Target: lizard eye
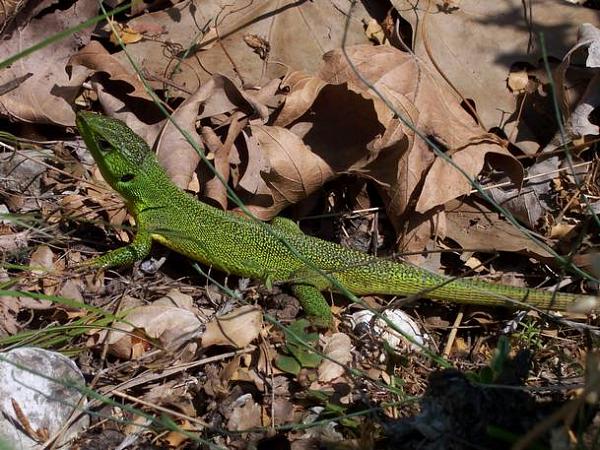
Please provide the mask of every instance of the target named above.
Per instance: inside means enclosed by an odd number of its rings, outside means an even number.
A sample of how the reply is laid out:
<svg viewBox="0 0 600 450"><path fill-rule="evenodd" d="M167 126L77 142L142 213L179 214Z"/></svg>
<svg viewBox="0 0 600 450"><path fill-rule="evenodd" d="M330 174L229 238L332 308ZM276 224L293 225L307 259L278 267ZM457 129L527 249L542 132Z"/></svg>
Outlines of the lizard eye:
<svg viewBox="0 0 600 450"><path fill-rule="evenodd" d="M96 140L97 143L99 148L103 153L107 153L111 151L111 146L109 142L105 139L99 136Z"/></svg>
<svg viewBox="0 0 600 450"><path fill-rule="evenodd" d="M134 179L134 175L130 173L127 173L122 176L120 180L122 182L128 182L133 180Z"/></svg>

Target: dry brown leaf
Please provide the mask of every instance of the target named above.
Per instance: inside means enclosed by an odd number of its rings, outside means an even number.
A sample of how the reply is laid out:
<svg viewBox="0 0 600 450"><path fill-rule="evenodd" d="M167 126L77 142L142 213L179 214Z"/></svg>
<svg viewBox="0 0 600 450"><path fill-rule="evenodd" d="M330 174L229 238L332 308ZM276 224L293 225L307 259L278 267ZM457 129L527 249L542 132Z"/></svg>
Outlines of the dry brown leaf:
<svg viewBox="0 0 600 450"><path fill-rule="evenodd" d="M452 94L431 75L432 69L412 56L390 47L356 46L345 49L345 53L334 51L324 55L325 62L319 76L329 83L348 83L348 91L358 92L364 100L369 99L372 111L369 116L364 105L347 111L344 103L332 98L325 104L337 106L327 108L321 116L318 103L331 85L322 88L311 108L310 122L301 117L294 121L290 129L303 137L304 143L336 169L339 164L331 163L337 156L350 172L358 173L376 180L386 201L389 216L399 232L405 237L401 247L406 250L421 250L432 233L444 228L444 217L431 210L421 217L410 213L411 221L405 220L406 209L416 194L416 190L434 159L434 155L420 138L415 135L414 128L446 147L450 154L458 154L471 146L480 147L479 151L473 148L472 152L507 154L500 140L484 132L464 110ZM398 120L393 113L362 80L367 79L377 90L409 123ZM470 185L461 179L448 197L452 198L470 193ZM340 145L348 135L362 153L360 159ZM439 177L432 176L426 182L424 189L440 187ZM512 160L508 172L514 174L516 163ZM358 141L352 133L364 133ZM436 203L445 202L451 198L440 198ZM330 130L343 130L343 136ZM464 162L471 162L468 157L463 157ZM349 166L348 160L357 163ZM300 78L302 85L308 84Z"/></svg>
<svg viewBox="0 0 600 450"><path fill-rule="evenodd" d="M280 77L287 72L288 67L312 71L317 68L322 52L338 47L342 40L348 4L338 0L327 2L297 2L293 0L266 0L244 4L235 3L223 7L217 2L202 2L197 0L190 2L182 2L168 9L147 14L131 20L128 24L133 29L139 21L162 28L169 37L168 45L162 40L146 40L128 45L127 50L136 62L151 74L158 75L157 80L168 78L174 84L167 86L159 81L152 82L154 88L175 90L177 96L181 95L174 86L180 86L188 91L195 91L215 73L223 74L245 85L263 85L264 81ZM363 31L361 19L368 19L369 15L359 3L354 9L347 35L347 45L369 42ZM267 36L270 49L265 61L245 42L244 36ZM198 24L202 24L204 36L198 36ZM119 56L124 63L127 59L122 51ZM190 48L195 50L187 54L183 51ZM185 59L177 59L185 54Z"/></svg>
<svg viewBox="0 0 600 450"><path fill-rule="evenodd" d="M227 429L232 431L246 430L262 426L262 421L261 406L254 401L251 394L245 394L235 400L232 406L232 410L227 422Z"/></svg>
<svg viewBox="0 0 600 450"><path fill-rule="evenodd" d="M436 207L470 192L472 187L470 179L475 179L482 169L487 156L491 154L501 158L504 164L500 165L511 175L511 180L515 186L521 186L523 178L523 169L518 160L511 155L508 151L498 144L498 140L491 135L489 141L479 141L462 149L450 156L452 163L438 157L426 175L424 185L415 209L417 212L424 213ZM465 173L469 178L465 178Z"/></svg>
<svg viewBox="0 0 600 450"><path fill-rule="evenodd" d="M318 163L312 166L299 164L292 157L294 174L267 181L270 192L260 183L259 174L273 169L272 157L284 155L285 149L267 153L253 139L248 139L249 163L239 184L263 200L265 194L274 197L271 204L262 202L259 217L270 218L289 202L297 201L337 174L346 172L355 173L376 180L388 204L388 213L396 227L414 240L415 249L423 248L432 232L443 230L443 217L432 212L407 223L403 215L426 171L434 160L434 155L410 127L397 119L387 105L370 90L355 73L356 69L375 86L394 106L423 133L433 137L451 150L456 161L464 164L472 177L480 171L486 154L500 154L510 161L508 173L521 175L519 164L510 157L498 139L483 132L448 92L444 91L414 57L390 47L357 46L345 49L352 62L352 67L340 50L327 53L319 78L296 72L291 72L281 84L290 90L285 103L274 124L284 126L301 138L305 147L299 141L293 145ZM468 181L457 176L450 180L451 189L439 190L439 178L434 170L425 185L425 190L438 188L438 195L429 198L430 203L421 208L422 213L471 190ZM278 141L269 137L275 145Z"/></svg>
<svg viewBox="0 0 600 450"><path fill-rule="evenodd" d="M266 114L266 107L247 96L244 92L237 88L232 81L222 75L215 75L179 106L172 116L172 120L176 122L182 129L188 132L195 141L201 147L201 137L197 134L195 125L197 118L205 118L235 111L241 109L251 112L257 108ZM173 181L180 187L186 189L201 158L179 130L171 121L166 121L157 144L157 157Z"/></svg>
<svg viewBox="0 0 600 450"><path fill-rule="evenodd" d="M162 127L162 123L158 122L148 123L138 117L151 116L151 120L155 120L159 113L154 103L151 103L146 101L136 102L131 99L123 98L125 95L121 89L115 89L122 84L116 85L110 82L106 83L105 77L93 77L90 83L93 90L96 94L102 110L105 115L122 120L125 124L141 137L152 147ZM163 117L161 113L160 118Z"/></svg>
<svg viewBox="0 0 600 450"><path fill-rule="evenodd" d="M176 426L181 430L188 431L190 432L186 433L175 431L168 432L163 438L164 442L168 445L168 448L181 448L185 443L191 439L191 434L197 430L197 425L186 420Z"/></svg>
<svg viewBox="0 0 600 450"><path fill-rule="evenodd" d="M18 13L28 2L24 0L3 0L1 4L0 13L0 33L4 30L9 23L15 18Z"/></svg>
<svg viewBox="0 0 600 450"><path fill-rule="evenodd" d="M561 239L565 238L578 227L574 224L562 223L558 223L553 225L550 231L550 238L555 239Z"/></svg>
<svg viewBox="0 0 600 450"><path fill-rule="evenodd" d="M400 15L412 25L416 55L423 60L433 60L439 69L463 97L474 101L478 115L486 129L496 126L501 127L512 142L539 148L539 144L532 139L532 133L537 126L536 117L528 124L518 113L507 119L507 115L515 113L518 100L507 87L506 82L511 66L516 63L528 63L536 66L543 56L538 33L543 32L548 56L561 59L575 39L578 25L586 22L597 23L598 13L592 9L553 0L538 0L525 7L521 0L511 0L489 3L476 0L462 0L449 14L440 13L437 2L421 3L417 9L409 0L393 0L392 3Z"/></svg>
<svg viewBox="0 0 600 450"><path fill-rule="evenodd" d="M117 313L123 315L123 313L145 305L143 303L140 299L125 294L120 300L119 307ZM92 337L87 342L89 347L105 342L110 331L107 329L90 329L87 334Z"/></svg>
<svg viewBox="0 0 600 450"><path fill-rule="evenodd" d="M68 76L64 67L65 60L83 44L88 43L91 29L87 28L40 49L0 71L0 86L14 86L14 88L0 96L0 114L9 118L27 122L57 124L67 126L74 126L75 116L72 105L81 85L87 76L87 70L77 70ZM58 8L39 11L34 2L24 10L5 32L0 49L0 60L3 60L68 28L76 25L96 15L97 5L96 0L81 0L64 9Z"/></svg>
<svg viewBox="0 0 600 450"><path fill-rule="evenodd" d="M573 46L565 56L556 71L557 88L563 115L567 119L566 128L571 138L577 138L587 136L592 136L600 134L600 129L597 124L590 122L591 113L600 105L600 77L596 72L600 65L600 53L598 49L600 45L600 30L588 23L580 25L577 43ZM583 48L588 48L588 55L585 66L589 68L589 73L591 78L585 90L571 112L570 108L574 101L568 97L573 96L572 91L567 84L567 70L571 65L571 58L576 51Z"/></svg>
<svg viewBox="0 0 600 450"><path fill-rule="evenodd" d="M2 337L15 334L20 330L20 325L17 319L17 316L21 306L19 300L15 298L0 296L0 336Z"/></svg>
<svg viewBox="0 0 600 450"><path fill-rule="evenodd" d="M527 88L529 83L529 79L528 72L522 68L518 70L511 70L511 71L508 77L507 84L509 88L512 92L517 93L523 92Z"/></svg>
<svg viewBox="0 0 600 450"><path fill-rule="evenodd" d="M256 112L262 117L267 115L267 111L266 106L256 100L252 95L236 86L233 80L225 76L217 74L210 78L213 81L207 81L208 85L206 93L199 94L204 101L202 105L202 109L197 117L202 118L208 118L231 112L238 110L242 110L249 114Z"/></svg>
<svg viewBox="0 0 600 450"><path fill-rule="evenodd" d="M215 318L206 325L206 330L202 336L201 347L206 348L215 345L226 345L241 348L245 347L259 335L262 325L262 313L259 308L250 305L246 305L221 316Z"/></svg>
<svg viewBox="0 0 600 450"><path fill-rule="evenodd" d="M455 241L463 248L471 250L475 249L485 252L492 252L501 251L521 253L535 257L539 260L549 260L553 257L549 252L518 231L513 225L500 218L499 214L490 210L486 207L478 204L453 202L447 206L446 212L447 220L447 237Z"/></svg>
<svg viewBox="0 0 600 450"><path fill-rule="evenodd" d="M295 420L294 414L295 410L294 404L290 400L292 394L288 392L289 398L283 397L277 397L273 400L272 409L272 414L277 424L293 423Z"/></svg>
<svg viewBox="0 0 600 450"><path fill-rule="evenodd" d="M144 86L137 75L129 65L123 65L113 56L97 41L92 41L87 45L76 53L72 55L67 63L67 67L79 66L83 66L95 72L102 72L108 74L111 80L125 83L131 87L127 95L152 102L152 99L146 91Z"/></svg>
<svg viewBox="0 0 600 450"><path fill-rule="evenodd" d="M334 333L331 337L327 338L323 350L323 354L332 360L324 358L318 368L318 380L321 382L329 382L343 375L345 371L345 366L352 360L352 356L351 352L352 348L351 340L349 336L343 333Z"/></svg>
<svg viewBox="0 0 600 450"><path fill-rule="evenodd" d="M40 208L41 198L43 197L42 184L43 176L48 170L45 161L47 158L51 158L51 152L35 150L19 150L14 152L8 151L0 153L0 188L3 192L3 201L6 202L7 209L13 212L25 213L31 211L38 211Z"/></svg>
<svg viewBox="0 0 600 450"><path fill-rule="evenodd" d="M111 34L109 39L112 44L116 45L120 45L121 41L125 44L129 44L141 41L143 38L142 34L127 26L123 26L118 23L113 22L113 28L111 28Z"/></svg>
<svg viewBox="0 0 600 450"><path fill-rule="evenodd" d="M54 268L54 254L50 247L46 245L41 245L31 254L29 266L33 275L40 277L43 290L46 295L53 295L57 287L57 282L48 275Z"/></svg>
<svg viewBox="0 0 600 450"><path fill-rule="evenodd" d="M537 226L539 221L548 209L546 199L552 190L551 181L556 178L558 174L557 170L560 166L560 159L557 155L546 159L542 156L537 162L529 168L527 174L529 178L533 177L532 181L528 181L520 188L507 187L490 189L488 192L495 202L501 205L515 217L530 228L533 229Z"/></svg>
<svg viewBox="0 0 600 450"><path fill-rule="evenodd" d="M287 74L281 83L282 89L286 89L290 92L285 96L285 101L275 120L274 125L284 127L289 125L308 111L315 101L319 93L327 83L318 77L306 73L301 71L294 71Z"/></svg>
<svg viewBox="0 0 600 450"><path fill-rule="evenodd" d="M58 287L58 280L50 274L54 268L54 255L51 249L45 245L41 245L35 249L31 255L29 265L31 270L32 278L24 280L28 285L22 287L22 290L32 290L37 291L41 289L45 295L54 295ZM51 308L54 304L50 300L36 299L25 296L19 297L19 305L23 308L28 308L36 310L43 310Z"/></svg>
<svg viewBox="0 0 600 450"><path fill-rule="evenodd" d="M171 306L175 306L179 308L185 309L196 314L199 312L195 307L193 297L187 294L183 293L179 290L175 288L168 290L167 294L162 297L158 300L153 303L155 304Z"/></svg>
<svg viewBox="0 0 600 450"><path fill-rule="evenodd" d="M251 204L250 209L258 218L270 219L284 208L305 198L320 188L333 174L328 165L317 155L308 148L297 135L286 129L272 126L255 125L250 127L251 135L247 138L255 140L256 145L248 146L249 152L254 149L260 151L260 155L249 154L249 158L266 159L266 166L262 169L260 174L273 195L266 206Z"/></svg>
<svg viewBox="0 0 600 450"><path fill-rule="evenodd" d="M128 214L122 198L104 181L100 172L97 167L93 172L93 183L87 184L84 193L65 194L59 199L60 209L54 214L57 221L62 220L66 217L72 220L84 220L93 223L97 226L101 227L108 223L120 231L119 236L127 241L127 236L124 230L120 229Z"/></svg>
<svg viewBox="0 0 600 450"><path fill-rule="evenodd" d="M67 67L75 68L81 66L88 67L95 72L90 81L91 87L95 92L102 107L104 114L122 120L135 132L139 135L152 147L163 124L158 121L164 117L155 105L150 96L146 91L144 85L129 65L124 66L112 55L107 52L98 42L93 41L70 58ZM108 79L104 74L108 74Z"/></svg>
<svg viewBox="0 0 600 450"><path fill-rule="evenodd" d="M6 255L21 249L27 248L31 231L23 231L14 233L0 235L0 251Z"/></svg>
<svg viewBox="0 0 600 450"><path fill-rule="evenodd" d="M399 168L394 180L378 179L390 185L389 193L397 205L391 204L389 209L403 213L432 156L411 128L416 127L420 132L434 139L456 154L471 146L482 146L481 153L494 152L507 154L499 139L485 133L464 110L452 94L431 75L431 68L421 63L411 55L389 47L382 46L376 47L359 46L347 49L347 54L355 67L351 67L342 53L338 51L326 55L326 63L320 74L325 80L346 81L359 90L369 92L370 88L363 83L362 79L366 79L394 105L395 109L407 119L412 121L412 127L388 116L385 133L380 140L387 142L395 132L409 137L408 158L404 161L400 161ZM465 195L471 190L466 179L459 184L452 186L452 196ZM436 177L426 180L425 190L428 182L439 187L440 179ZM470 165L470 158L466 157L462 161ZM384 118L385 112L380 110L379 115ZM420 211L425 212L428 208L420 207ZM472 153L478 153L477 149L472 149Z"/></svg>
<svg viewBox="0 0 600 450"><path fill-rule="evenodd" d="M189 402L191 395L187 388L182 384L180 380L172 379L161 383L149 386L148 391L144 393L143 400L152 403L160 405L176 405L179 410L191 415L195 415L194 406Z"/></svg>
<svg viewBox="0 0 600 450"><path fill-rule="evenodd" d="M593 112L600 106L600 76L596 74L589 83L579 103L572 113L568 120L567 125L570 133L576 138L588 136L598 136L600 133L600 127L591 121Z"/></svg>
<svg viewBox="0 0 600 450"><path fill-rule="evenodd" d="M563 116L566 118L565 129L567 134L566 139L576 140L600 134L598 126L590 121L591 114L600 104L600 77L595 73L600 65L597 48L600 44L600 31L590 24L583 24L580 28L577 42L567 53L560 64L554 71L555 86ZM561 147L565 139L561 130L556 130L553 138L538 155L537 161L530 168L528 174L532 179L521 189L492 189L489 194L508 211L531 228L535 227L544 214L551 210L548 199L552 194L552 183L559 175L557 169L565 165L562 156L547 156ZM581 79L575 85L568 79L571 67L571 58L583 48L587 49L586 70L581 70L578 63L574 66ZM588 169L580 168L575 172L582 177Z"/></svg>
<svg viewBox="0 0 600 450"><path fill-rule="evenodd" d="M265 154L260 149L258 140L249 135L246 131L243 135L248 156L246 168L236 184L240 188L244 190L252 195L251 203L261 196L271 197L271 192L260 174L268 169L268 161ZM272 203L269 197L267 204Z"/></svg>
<svg viewBox="0 0 600 450"><path fill-rule="evenodd" d="M80 303L81 304L85 304L84 299L82 293L83 288L81 280L71 279L67 279L60 287L58 294L63 297ZM67 311L76 309L75 310L79 311L79 308L72 308L66 305L62 307Z"/></svg>
<svg viewBox="0 0 600 450"><path fill-rule="evenodd" d="M221 176L222 180L213 174L209 174L210 178L205 182L204 196L213 200L224 210L227 210L227 191L226 186L229 180L230 171L229 168L229 160L230 152L233 146L224 144L211 127L205 127L202 127L202 138L205 143L208 152L208 156L212 161L214 170ZM229 129L229 135L239 122L235 121ZM229 139L227 144L232 143Z"/></svg>
<svg viewBox="0 0 600 450"><path fill-rule="evenodd" d="M592 274L597 278L600 278L600 253L596 252L588 252L590 253L574 254L572 260L573 264L585 271Z"/></svg>
<svg viewBox="0 0 600 450"><path fill-rule="evenodd" d="M213 84L209 81L179 106L170 119L166 121L158 139L156 152L158 160L167 173L170 179L181 189L187 189L192 179L193 174L200 160L200 156L187 139L191 138L201 150L202 148L201 139L196 130L196 120L200 104L205 101L211 90ZM179 129L187 133L187 138ZM176 128L173 122L177 124Z"/></svg>
<svg viewBox="0 0 600 450"><path fill-rule="evenodd" d="M275 123L280 126L289 126L289 130L301 138L307 152L302 151L314 162L308 165L294 162L294 167L287 169L299 171L290 185L286 186L287 178L269 181L269 187L278 186L270 192L259 182L258 173L267 171L271 164L268 155L252 141L248 140L250 158L247 170L240 183L243 187L253 186L257 195L272 194L277 200L263 213L276 214L285 204L284 197L301 199L299 187L306 188L305 195L316 188L311 183L324 183L338 174L352 172L379 180L388 172L387 178L393 178L396 173L395 164L406 146L400 142L402 136L395 137L393 133L384 136L385 126L392 116L378 99L374 99L370 95L356 92L346 85L326 84L320 78L293 71L284 80L281 86L291 90ZM371 166L379 157L383 158L381 165ZM311 185L305 184L299 180L310 181ZM272 152L276 157L280 152ZM381 177L374 176L377 171Z"/></svg>
<svg viewBox="0 0 600 450"><path fill-rule="evenodd" d="M165 33L165 29L161 26L157 24L152 22L148 22L144 21L144 15L137 20L129 25L128 28L133 31L147 36L156 37L160 35Z"/></svg>
<svg viewBox="0 0 600 450"><path fill-rule="evenodd" d="M17 318L20 308L20 301L18 298L10 296L0 296L0 336L13 335L17 333L20 327ZM5 269L0 269L0 283L5 283L11 281Z"/></svg>
<svg viewBox="0 0 600 450"><path fill-rule="evenodd" d="M161 347L171 351L178 349L185 345L196 345L191 342L200 335L201 322L193 311L185 307L180 307L175 303L180 302L175 295L171 293L150 305L137 306L128 311L122 322L115 323L113 329L122 331L112 331L108 336L109 351L116 356L125 359L135 359L141 357L151 346L148 340L158 340ZM134 333L143 334L141 338L136 337ZM187 301L182 299L183 306ZM100 341L104 340L100 335Z"/></svg>

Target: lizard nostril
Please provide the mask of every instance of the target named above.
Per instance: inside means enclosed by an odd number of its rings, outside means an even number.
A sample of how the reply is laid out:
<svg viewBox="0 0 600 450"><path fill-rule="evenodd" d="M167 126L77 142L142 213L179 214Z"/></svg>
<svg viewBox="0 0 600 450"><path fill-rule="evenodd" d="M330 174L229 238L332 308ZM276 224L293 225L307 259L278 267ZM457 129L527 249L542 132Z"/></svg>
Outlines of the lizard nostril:
<svg viewBox="0 0 600 450"><path fill-rule="evenodd" d="M134 179L134 175L130 173L123 175L120 180L122 182L128 182L133 180Z"/></svg>

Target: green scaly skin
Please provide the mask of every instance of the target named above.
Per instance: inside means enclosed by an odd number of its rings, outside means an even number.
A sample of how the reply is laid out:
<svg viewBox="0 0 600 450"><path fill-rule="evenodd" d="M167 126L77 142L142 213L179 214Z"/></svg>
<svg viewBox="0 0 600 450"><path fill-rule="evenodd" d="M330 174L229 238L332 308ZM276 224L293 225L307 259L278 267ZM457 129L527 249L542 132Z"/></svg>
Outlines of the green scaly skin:
<svg viewBox="0 0 600 450"><path fill-rule="evenodd" d="M319 325L329 326L332 321L331 311L321 291L339 291L323 273L333 276L342 287L357 295L371 294L416 295L432 299L474 304L516 306L514 301L527 303L543 309L567 310L575 305L588 309L598 304L596 297L513 287L466 279L452 281L405 263L382 259L303 234L293 222L279 217L267 225L226 212L200 202L174 185L160 166L147 144L121 121L95 114L83 112L77 115L78 128L106 180L124 199L137 224L137 233L132 243L92 260L90 266L102 268L131 264L149 254L153 240L190 258L228 273L269 282L283 282L289 284L308 315Z"/></svg>

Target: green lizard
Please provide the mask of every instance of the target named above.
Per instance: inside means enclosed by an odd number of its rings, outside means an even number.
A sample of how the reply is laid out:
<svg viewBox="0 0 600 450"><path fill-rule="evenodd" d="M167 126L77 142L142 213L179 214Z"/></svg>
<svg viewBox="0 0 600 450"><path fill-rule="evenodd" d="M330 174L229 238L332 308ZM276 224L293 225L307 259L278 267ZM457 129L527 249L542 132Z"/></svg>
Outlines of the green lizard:
<svg viewBox="0 0 600 450"><path fill-rule="evenodd" d="M537 307L566 310L577 304L589 308L597 305L597 297L506 286L468 279L450 280L406 263L379 258L303 234L296 224L288 219L278 218L266 224L221 210L201 202L179 189L169 178L146 143L120 120L82 111L77 116L77 125L105 180L124 198L127 207L136 220L137 232L132 243L91 260L90 266L102 268L131 264L149 254L153 240L181 254L230 274L272 282L287 282L309 317L318 325L331 325L331 311L321 291L339 291L331 276L344 288L357 295L372 294L417 295L431 299L487 305L515 305L515 301L528 303Z"/></svg>

